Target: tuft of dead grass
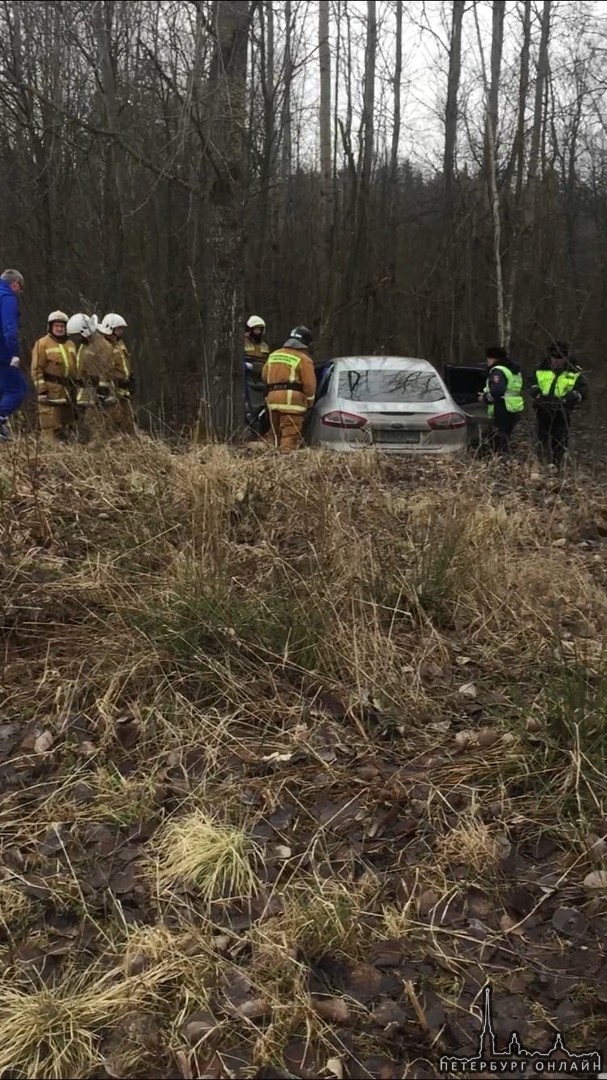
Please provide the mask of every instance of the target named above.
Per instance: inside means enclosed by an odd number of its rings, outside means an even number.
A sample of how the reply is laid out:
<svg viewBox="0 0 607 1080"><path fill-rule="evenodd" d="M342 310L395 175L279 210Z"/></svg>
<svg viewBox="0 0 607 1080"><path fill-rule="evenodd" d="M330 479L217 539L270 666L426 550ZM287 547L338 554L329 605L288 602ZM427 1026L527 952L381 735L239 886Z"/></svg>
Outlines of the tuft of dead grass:
<svg viewBox="0 0 607 1080"><path fill-rule="evenodd" d="M12 1070L29 1077L48 1077L52 1080L88 1075L91 1069L103 1061L99 1051L99 1040L104 1030L130 1011L136 1004L151 1000L157 988L168 976L169 968L148 973L147 978L118 979L114 972L92 976L73 968L54 988L11 985L4 982L0 989L0 1075Z"/></svg>
<svg viewBox="0 0 607 1080"><path fill-rule="evenodd" d="M10 881L0 882L0 925L6 932L10 932L11 927L19 927L26 919L32 908L31 900Z"/></svg>
<svg viewBox="0 0 607 1080"><path fill-rule="evenodd" d="M450 866L461 866L466 867L478 875L489 873L493 871L498 860L509 852L510 847L506 837L496 829L477 819L470 817L448 831L442 839L440 846L442 856Z"/></svg>
<svg viewBox="0 0 607 1080"><path fill-rule="evenodd" d="M200 810L182 817L167 821L156 835L153 847L155 857L151 872L161 894L176 886L194 886L201 898L208 903L214 900L250 899L259 892L259 880L255 871L255 863L260 855L258 847L242 828L222 823L204 811Z"/></svg>

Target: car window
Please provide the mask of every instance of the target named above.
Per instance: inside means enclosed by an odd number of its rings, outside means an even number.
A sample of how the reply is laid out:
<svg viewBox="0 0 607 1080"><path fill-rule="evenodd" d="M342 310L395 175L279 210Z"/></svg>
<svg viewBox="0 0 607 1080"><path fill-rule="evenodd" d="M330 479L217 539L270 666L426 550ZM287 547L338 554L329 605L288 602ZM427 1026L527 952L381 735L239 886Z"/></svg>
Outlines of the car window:
<svg viewBox="0 0 607 1080"><path fill-rule="evenodd" d="M444 391L435 373L430 371L396 369L382 370L342 371L339 375L338 396L350 401L380 403L387 402L398 403L429 403L438 401L444 398Z"/></svg>
<svg viewBox="0 0 607 1080"><path fill-rule="evenodd" d="M318 380L317 387L316 398L317 400L326 395L329 386L329 382L333 371L333 366L331 365L323 370Z"/></svg>

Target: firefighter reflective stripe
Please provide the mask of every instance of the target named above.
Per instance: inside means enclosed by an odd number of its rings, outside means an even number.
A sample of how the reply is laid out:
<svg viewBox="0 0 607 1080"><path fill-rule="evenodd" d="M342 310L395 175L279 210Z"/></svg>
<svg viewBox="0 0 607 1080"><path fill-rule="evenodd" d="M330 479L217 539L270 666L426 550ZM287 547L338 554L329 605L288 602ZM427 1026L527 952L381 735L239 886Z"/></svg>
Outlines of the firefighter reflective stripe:
<svg viewBox="0 0 607 1080"><path fill-rule="evenodd" d="M76 401L78 405L87 406L95 404L95 393L91 386L84 384L78 389ZM84 357L86 346L83 342L78 348L76 361L77 365L78 378L82 378L83 374L82 370L84 361ZM83 376L86 380L86 371Z"/></svg>
<svg viewBox="0 0 607 1080"><path fill-rule="evenodd" d="M113 347L113 382L117 397L121 399L126 399L130 398L130 370L128 352L126 348L121 342L116 342ZM116 371L120 369L124 378L118 377Z"/></svg>
<svg viewBox="0 0 607 1080"><path fill-rule="evenodd" d="M303 413L307 412L307 405L301 405L291 404L285 403L279 404L267 404L268 411L273 412L298 413Z"/></svg>
<svg viewBox="0 0 607 1080"><path fill-rule="evenodd" d="M59 343L55 346L51 347L46 347L45 352L45 361L57 361L60 355L63 366L63 377L69 378L70 372L70 367L68 354L64 345Z"/></svg>
<svg viewBox="0 0 607 1080"><path fill-rule="evenodd" d="M272 353L268 359L267 364L271 365L275 363L280 363L294 370L300 365L300 357L278 351L273 353Z"/></svg>
<svg viewBox="0 0 607 1080"><path fill-rule="evenodd" d="M269 369L271 365L276 364L284 365L290 369L289 383L299 383L298 370L300 363L300 358L296 356L278 351L271 354L266 362L266 367L268 370L267 380L269 385L271 381ZM287 391L287 402L280 405L268 405L272 411L282 411L305 412L307 407L293 404L293 388Z"/></svg>
<svg viewBox="0 0 607 1080"><path fill-rule="evenodd" d="M82 371L83 353L84 345L80 344L77 351L77 372L79 377L82 377ZM87 403L87 387L81 386L78 391L77 396L77 404L83 404Z"/></svg>
<svg viewBox="0 0 607 1080"><path fill-rule="evenodd" d="M61 384L66 385L72 375L70 353L65 345L49 335L35 342L32 354L32 373L38 394L45 394L49 392L49 387L46 383L57 385Z"/></svg>
<svg viewBox="0 0 607 1080"><path fill-rule="evenodd" d="M570 392L575 389L579 374L579 372L569 371L556 372L550 369L541 369L536 371L535 376L541 394L545 396L553 395L558 398L563 398Z"/></svg>
<svg viewBox="0 0 607 1080"><path fill-rule="evenodd" d="M67 378L69 377L69 361L67 353L63 344L59 344L58 349L60 353L63 360L64 370L64 377Z"/></svg>
<svg viewBox="0 0 607 1080"><path fill-rule="evenodd" d="M268 355L270 351L269 347L265 341L257 343L253 342L249 339L245 337L244 352L247 357L260 358L264 358Z"/></svg>
<svg viewBox="0 0 607 1080"><path fill-rule="evenodd" d="M523 387L523 378L521 374L516 374L509 369L501 365L494 365L491 370L501 372L505 377L507 386L504 396L505 407L508 412L518 413L524 411L524 400L522 395ZM493 418L495 410L494 404L490 403L488 407L488 416ZM488 378L485 388L485 393L491 394L490 381Z"/></svg>
<svg viewBox="0 0 607 1080"><path fill-rule="evenodd" d="M32 356L32 373L35 378L36 388L38 393L42 393L46 392L46 384L44 368L39 355L40 351L40 341L36 341L34 345Z"/></svg>

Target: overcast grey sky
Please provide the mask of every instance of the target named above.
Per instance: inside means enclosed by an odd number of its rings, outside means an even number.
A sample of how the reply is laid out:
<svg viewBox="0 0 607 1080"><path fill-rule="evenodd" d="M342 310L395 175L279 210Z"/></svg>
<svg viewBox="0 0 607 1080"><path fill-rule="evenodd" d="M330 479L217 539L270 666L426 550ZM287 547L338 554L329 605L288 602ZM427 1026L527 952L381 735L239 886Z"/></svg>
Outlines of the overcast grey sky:
<svg viewBox="0 0 607 1080"><path fill-rule="evenodd" d="M442 127L446 90L451 10L450 0L405 0L403 7L403 53L401 154L415 165L430 171L440 166L443 137ZM588 62L588 78L596 83L603 62L599 52L607 51L607 5L589 0L553 0L550 53L553 94L561 111L577 92L572 72L575 64ZM470 148L481 144L483 121L483 93L478 39L472 1L466 5L463 23L460 146L461 159L472 160ZM317 148L318 114L317 2L299 2L298 12L299 60L305 60L299 82L299 96L304 108L303 145ZM391 81L394 71L395 39L395 0L378 0L378 51L376 97L376 127L379 151L386 137L389 144L393 110ZM522 5L516 0L506 0L500 117L504 142L508 139L517 99ZM354 114L361 114L367 0L350 0L348 7L353 43L352 53ZM491 24L491 1L481 0L477 6L485 60L489 63ZM535 59L539 30L539 17L542 5L540 0L532 6L532 65ZM334 57L338 46L337 0L332 1L331 33ZM339 112L344 116L347 90L344 72L339 81ZM347 23L342 2L341 43L343 64Z"/></svg>

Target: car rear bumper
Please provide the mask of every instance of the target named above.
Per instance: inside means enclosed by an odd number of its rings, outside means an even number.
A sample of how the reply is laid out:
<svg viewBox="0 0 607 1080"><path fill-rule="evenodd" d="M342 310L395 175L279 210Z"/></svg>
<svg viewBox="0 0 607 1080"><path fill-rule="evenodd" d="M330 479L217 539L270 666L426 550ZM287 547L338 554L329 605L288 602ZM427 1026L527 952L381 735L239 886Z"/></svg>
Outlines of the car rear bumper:
<svg viewBox="0 0 607 1080"><path fill-rule="evenodd" d="M440 456L444 455L457 456L463 456L466 452L468 444L466 440L456 444L443 444L434 446L414 445L397 445L353 443L326 441L317 444L320 449L343 453L357 453L374 450L381 454L394 455L423 456Z"/></svg>

